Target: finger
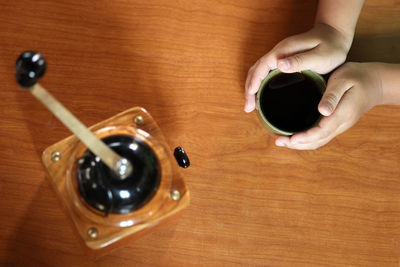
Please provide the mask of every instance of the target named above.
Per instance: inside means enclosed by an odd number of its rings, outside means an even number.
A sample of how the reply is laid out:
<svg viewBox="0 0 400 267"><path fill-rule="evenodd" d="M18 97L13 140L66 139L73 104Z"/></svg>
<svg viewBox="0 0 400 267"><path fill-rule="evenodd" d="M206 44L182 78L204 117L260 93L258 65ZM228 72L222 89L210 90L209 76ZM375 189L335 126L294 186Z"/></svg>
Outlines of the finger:
<svg viewBox="0 0 400 267"><path fill-rule="evenodd" d="M270 70L277 68L277 57L289 55L312 49L318 46L319 42L317 39L310 37L305 33L303 34L299 34L285 39L278 43L272 50L257 61L253 66L253 70L248 76L248 81L246 87L247 94L254 94L257 92L262 80L266 77Z"/></svg>
<svg viewBox="0 0 400 267"><path fill-rule="evenodd" d="M265 55L257 61L257 62L253 67L253 69L251 73L249 73L248 77L248 81L246 89L246 92L247 96L256 94L262 81L268 74L271 69L270 65L274 65L270 63L269 55Z"/></svg>
<svg viewBox="0 0 400 267"><path fill-rule="evenodd" d="M291 136L290 137L286 136L281 136L276 139L275 144L278 146L282 146L291 147L295 145L302 144L306 144L318 139L321 138L322 134L321 130L319 126L317 126L310 129L305 132L298 133Z"/></svg>
<svg viewBox="0 0 400 267"><path fill-rule="evenodd" d="M308 32L296 35L286 38L277 44L270 52L270 54L274 54L276 57L280 58L307 51L317 47L320 43L319 39L312 36Z"/></svg>
<svg viewBox="0 0 400 267"><path fill-rule="evenodd" d="M275 141L275 145L278 146L283 147L290 142L290 137L284 136L280 136L278 137L277 137Z"/></svg>
<svg viewBox="0 0 400 267"><path fill-rule="evenodd" d="M247 112L251 112L255 107L255 98L254 96L257 92L263 79L267 76L270 70L277 68L277 57L283 55L284 56L311 49L315 47L319 44L317 39L311 37L306 33L296 35L285 39L276 45L272 50L257 61L250 69L247 76L245 86L245 106L244 110Z"/></svg>
<svg viewBox="0 0 400 267"><path fill-rule="evenodd" d="M328 132L318 125L304 132L298 133L292 136L289 141L292 145L302 144L306 144L314 142L320 139L324 139Z"/></svg>
<svg viewBox="0 0 400 267"><path fill-rule="evenodd" d="M244 111L246 112L250 112L254 110L255 106L255 95L253 94L248 94L248 86L250 79L251 76L252 78L254 67L254 66L250 68L246 79L245 86L245 100Z"/></svg>
<svg viewBox="0 0 400 267"><path fill-rule="evenodd" d="M339 126L337 121L333 120L327 122L325 127L322 126L318 126L311 129L309 131L292 136L292 137L288 146L289 147L305 148L312 149L318 148L320 145L325 144L338 134Z"/></svg>
<svg viewBox="0 0 400 267"><path fill-rule="evenodd" d="M322 57L321 57L315 49L313 49L308 51L300 53L295 54L291 56L278 60L277 65L279 69L283 72L289 73L298 72L304 70L314 70L318 69L318 66L321 65L321 61L326 60Z"/></svg>
<svg viewBox="0 0 400 267"><path fill-rule="evenodd" d="M245 83L245 92L247 96L248 87L250 80L251 76L252 77L254 70L255 66L257 63L256 61L256 64L255 64L249 68L249 71L248 71Z"/></svg>
<svg viewBox="0 0 400 267"><path fill-rule="evenodd" d="M341 99L337 109L331 116L325 117L321 120L318 126L311 129L305 132L296 134L292 136L289 140L284 146L293 149L305 150L306 149L316 149L324 145L330 141L336 136L342 133L351 127L357 121L358 117L352 114L353 106L354 104L352 100L353 97L349 95L353 92L348 91Z"/></svg>
<svg viewBox="0 0 400 267"><path fill-rule="evenodd" d="M328 137L332 135L334 136L337 129L337 125L339 120L333 117L323 117L318 126L312 128L304 132L297 133L290 137L277 138L276 143L278 145L296 149L311 149L315 148L325 140L329 141L332 137L327 140Z"/></svg>
<svg viewBox="0 0 400 267"><path fill-rule="evenodd" d="M285 146L288 148L298 150L314 150L319 148L323 146L333 139L336 136L333 134L331 134L327 136L326 137L315 142L303 144L294 144L290 143Z"/></svg>
<svg viewBox="0 0 400 267"><path fill-rule="evenodd" d="M246 97L245 102L245 104L244 111L248 113L253 111L256 107L256 104L255 95L250 96Z"/></svg>
<svg viewBox="0 0 400 267"><path fill-rule="evenodd" d="M334 136L328 136L315 142L302 144L294 144L290 142L290 138L285 136L281 136L276 139L275 143L277 146L291 148L289 149L304 150L311 150L316 149L324 145L330 141Z"/></svg>
<svg viewBox="0 0 400 267"><path fill-rule="evenodd" d="M249 71L248 76L246 80L245 101L245 109L244 107L245 112L250 112L254 110L256 106L255 101L255 95L257 92L263 79L266 77L270 70L270 68L267 62L266 61L266 56L264 56L264 57L257 61L257 62Z"/></svg>
<svg viewBox="0 0 400 267"><path fill-rule="evenodd" d="M328 81L327 87L325 92L318 106L318 109L321 114L325 116L329 116L334 112L345 93L353 87L353 83L348 79L344 79L337 75L332 75Z"/></svg>

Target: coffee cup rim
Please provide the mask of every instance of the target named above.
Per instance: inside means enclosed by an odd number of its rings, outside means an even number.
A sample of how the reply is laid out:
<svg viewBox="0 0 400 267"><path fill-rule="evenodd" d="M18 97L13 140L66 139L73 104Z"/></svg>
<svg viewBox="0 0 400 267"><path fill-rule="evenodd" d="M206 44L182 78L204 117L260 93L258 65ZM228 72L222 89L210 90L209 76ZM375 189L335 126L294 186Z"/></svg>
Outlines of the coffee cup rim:
<svg viewBox="0 0 400 267"><path fill-rule="evenodd" d="M281 135L289 136L294 134L298 132L293 132L282 130L275 126L266 118L261 110L260 100L262 92L267 82L277 75L284 72L278 69L273 69L275 70L271 70L261 83L257 95L256 103L257 109L257 113L260 121L264 127L271 132ZM298 72L304 74L313 79L316 84L321 91L322 95L326 89L326 82L324 78L319 74L313 71L309 70L303 70ZM315 123L312 127L319 123L319 122L322 117L322 114L319 119Z"/></svg>

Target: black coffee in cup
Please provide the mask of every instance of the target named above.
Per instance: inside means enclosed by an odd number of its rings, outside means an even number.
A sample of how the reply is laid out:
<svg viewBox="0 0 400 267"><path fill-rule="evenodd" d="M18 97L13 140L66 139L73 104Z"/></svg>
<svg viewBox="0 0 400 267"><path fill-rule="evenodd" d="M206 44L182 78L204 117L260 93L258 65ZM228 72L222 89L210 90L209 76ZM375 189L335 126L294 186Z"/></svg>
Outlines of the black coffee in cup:
<svg viewBox="0 0 400 267"><path fill-rule="evenodd" d="M273 126L281 131L292 133L304 131L312 127L317 123L321 116L318 110L318 105L321 99L324 90L317 84L313 78L304 73L279 73L272 77L261 89L259 100L259 107L266 120Z"/></svg>

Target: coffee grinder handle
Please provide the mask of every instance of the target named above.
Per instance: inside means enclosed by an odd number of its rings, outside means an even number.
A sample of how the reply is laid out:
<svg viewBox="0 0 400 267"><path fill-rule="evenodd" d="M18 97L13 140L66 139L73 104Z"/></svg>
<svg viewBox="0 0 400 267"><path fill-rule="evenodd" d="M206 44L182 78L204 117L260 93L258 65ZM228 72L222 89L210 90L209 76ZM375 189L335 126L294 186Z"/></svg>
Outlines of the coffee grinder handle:
<svg viewBox="0 0 400 267"><path fill-rule="evenodd" d="M46 62L43 56L39 53L32 51L28 51L21 54L18 58L16 64L16 79L18 83L23 89L27 90L41 102L45 106L83 143L88 147L88 149L102 160L104 164L114 171L119 179L123 179L129 176L132 171L132 164L126 159L120 156L101 141L68 110L39 84L37 82L44 74L46 70Z"/></svg>

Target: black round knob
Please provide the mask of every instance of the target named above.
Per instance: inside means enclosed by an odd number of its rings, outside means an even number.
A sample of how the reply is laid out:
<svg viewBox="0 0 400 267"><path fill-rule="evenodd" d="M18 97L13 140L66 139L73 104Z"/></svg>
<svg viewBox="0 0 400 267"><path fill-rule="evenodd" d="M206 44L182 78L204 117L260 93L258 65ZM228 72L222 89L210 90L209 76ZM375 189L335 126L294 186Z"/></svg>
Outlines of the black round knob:
<svg viewBox="0 0 400 267"><path fill-rule="evenodd" d="M16 79L19 85L24 88L28 88L32 86L37 83L38 79L44 75L46 68L46 63L44 57L40 53L33 51L26 51L19 56L16 63Z"/></svg>
<svg viewBox="0 0 400 267"><path fill-rule="evenodd" d="M147 204L153 197L157 191L161 180L161 168L160 163L156 155L150 146L139 138L125 135L114 135L102 139L108 146L120 155L129 160L133 165L133 170L132 174L122 180L90 151L86 151L83 156L79 159L77 169L77 179L79 192L84 201L90 206L106 215L110 213L115 214L126 214L136 210Z"/></svg>
<svg viewBox="0 0 400 267"><path fill-rule="evenodd" d="M174 151L174 155L176 160L177 160L178 165L183 168L186 168L190 166L190 162L188 157L186 153L182 147L176 147Z"/></svg>

